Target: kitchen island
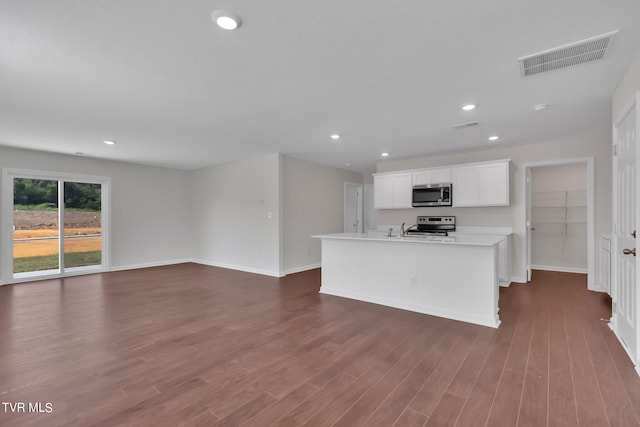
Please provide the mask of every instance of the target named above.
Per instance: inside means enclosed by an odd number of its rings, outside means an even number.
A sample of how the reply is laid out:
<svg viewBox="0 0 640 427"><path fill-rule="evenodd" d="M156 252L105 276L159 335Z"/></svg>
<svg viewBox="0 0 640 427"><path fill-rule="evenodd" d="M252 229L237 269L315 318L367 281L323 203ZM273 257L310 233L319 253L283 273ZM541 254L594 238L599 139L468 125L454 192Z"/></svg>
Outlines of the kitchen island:
<svg viewBox="0 0 640 427"><path fill-rule="evenodd" d="M497 328L500 323L498 312L498 287L497 260L498 244L505 237L495 236L418 237L388 237L375 233L340 233L314 236L322 240L322 260L321 293L364 301L398 308Z"/></svg>

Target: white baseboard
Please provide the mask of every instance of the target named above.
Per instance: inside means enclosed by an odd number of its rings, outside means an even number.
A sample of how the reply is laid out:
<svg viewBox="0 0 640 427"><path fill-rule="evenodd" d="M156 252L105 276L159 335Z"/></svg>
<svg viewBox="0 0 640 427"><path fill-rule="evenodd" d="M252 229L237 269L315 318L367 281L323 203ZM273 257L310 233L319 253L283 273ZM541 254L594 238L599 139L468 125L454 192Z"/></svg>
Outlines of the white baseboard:
<svg viewBox="0 0 640 427"><path fill-rule="evenodd" d="M539 270L559 272L574 273L587 274L589 270L582 268L560 267L553 266L537 265L532 265L531 268L533 270Z"/></svg>
<svg viewBox="0 0 640 427"><path fill-rule="evenodd" d="M136 269L156 267L194 262L192 261L194 260L186 258L188 259L171 260L155 262L136 264L121 266L112 266L108 271L120 271Z"/></svg>
<svg viewBox="0 0 640 427"><path fill-rule="evenodd" d="M291 268L284 271L285 275L293 274L301 272L319 268L321 267L321 263L316 263L314 264L310 264L308 265Z"/></svg>
<svg viewBox="0 0 640 427"><path fill-rule="evenodd" d="M264 275L274 277L284 277L286 274L282 272L275 271L243 266L230 264L198 259L193 259L189 261L199 264L210 266L223 268L240 271L251 273Z"/></svg>
<svg viewBox="0 0 640 427"><path fill-rule="evenodd" d="M522 284L527 283L526 277L524 276L512 276L511 279L512 283L520 283Z"/></svg>

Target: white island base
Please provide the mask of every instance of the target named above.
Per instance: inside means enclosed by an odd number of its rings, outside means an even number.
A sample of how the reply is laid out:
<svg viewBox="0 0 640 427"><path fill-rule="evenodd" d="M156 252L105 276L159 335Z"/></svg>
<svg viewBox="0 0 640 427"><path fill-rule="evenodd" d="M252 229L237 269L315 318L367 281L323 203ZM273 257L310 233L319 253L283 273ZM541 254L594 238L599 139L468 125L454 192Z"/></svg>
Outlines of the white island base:
<svg viewBox="0 0 640 427"><path fill-rule="evenodd" d="M428 240L423 238L373 237L365 233L345 234L314 236L322 239L322 254L321 293L354 299L446 318L497 328L500 323L498 312L497 244L502 239L489 237L479 238L451 238L440 240Z"/></svg>

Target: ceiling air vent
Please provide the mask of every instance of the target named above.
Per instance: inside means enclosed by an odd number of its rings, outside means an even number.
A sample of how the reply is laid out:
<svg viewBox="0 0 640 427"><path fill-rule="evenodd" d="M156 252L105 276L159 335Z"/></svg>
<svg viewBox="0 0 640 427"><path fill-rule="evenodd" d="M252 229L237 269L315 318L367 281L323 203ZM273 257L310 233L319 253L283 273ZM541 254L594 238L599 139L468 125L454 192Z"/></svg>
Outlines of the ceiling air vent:
<svg viewBox="0 0 640 427"><path fill-rule="evenodd" d="M581 64L600 60L604 58L611 43L612 38L618 32L617 30L608 33L583 40L534 54L525 56L518 58L520 66L521 76L526 77L555 70L566 68Z"/></svg>
<svg viewBox="0 0 640 427"><path fill-rule="evenodd" d="M454 129L464 129L470 127L476 126L480 123L477 121L473 121L475 122L470 122L453 126Z"/></svg>

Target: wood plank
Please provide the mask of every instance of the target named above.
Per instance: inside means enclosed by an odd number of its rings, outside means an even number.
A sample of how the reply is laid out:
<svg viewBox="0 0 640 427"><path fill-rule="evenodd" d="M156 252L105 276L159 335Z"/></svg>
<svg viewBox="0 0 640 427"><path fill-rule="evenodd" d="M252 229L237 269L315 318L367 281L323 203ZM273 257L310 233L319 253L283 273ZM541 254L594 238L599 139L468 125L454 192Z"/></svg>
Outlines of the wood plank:
<svg viewBox="0 0 640 427"><path fill-rule="evenodd" d="M538 313L534 321L530 347L525 375L520 409L518 417L518 425L521 426L535 427L548 424L548 394L549 380L548 376L549 366L549 317L548 312L543 311Z"/></svg>
<svg viewBox="0 0 640 427"><path fill-rule="evenodd" d="M601 392L595 373L594 369L579 321L573 316L569 315L565 317L565 325L567 329L567 338L570 355L572 376L573 376L574 388L579 425L590 426L599 426L608 425L608 420L602 399Z"/></svg>
<svg viewBox="0 0 640 427"><path fill-rule="evenodd" d="M53 414L3 414L0 423L9 427L91 425L278 425L285 426L314 425L516 425L527 426L640 425L640 379L613 333L599 319L610 317L610 299L605 295L587 291L585 275L535 271L533 283L500 288L500 315L503 323L497 330L336 297L319 295L320 270L275 278L193 264L170 266L58 279L0 287L0 395L5 402L54 402Z"/></svg>

